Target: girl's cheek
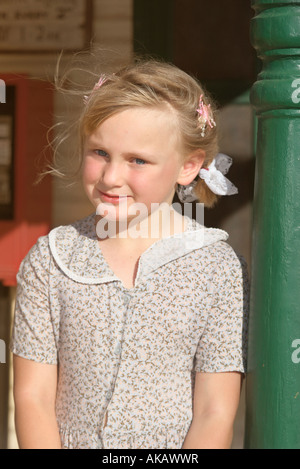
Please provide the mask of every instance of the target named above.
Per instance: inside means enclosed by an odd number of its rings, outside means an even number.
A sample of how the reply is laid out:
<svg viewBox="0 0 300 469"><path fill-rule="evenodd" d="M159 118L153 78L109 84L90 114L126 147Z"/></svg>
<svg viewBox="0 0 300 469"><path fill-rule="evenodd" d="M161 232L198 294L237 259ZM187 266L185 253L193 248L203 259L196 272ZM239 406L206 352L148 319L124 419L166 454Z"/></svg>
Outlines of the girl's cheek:
<svg viewBox="0 0 300 469"><path fill-rule="evenodd" d="M92 181L93 179L97 178L98 175L100 170L100 166L98 162L95 159L86 157L84 162L83 169L83 179L88 182L88 181Z"/></svg>

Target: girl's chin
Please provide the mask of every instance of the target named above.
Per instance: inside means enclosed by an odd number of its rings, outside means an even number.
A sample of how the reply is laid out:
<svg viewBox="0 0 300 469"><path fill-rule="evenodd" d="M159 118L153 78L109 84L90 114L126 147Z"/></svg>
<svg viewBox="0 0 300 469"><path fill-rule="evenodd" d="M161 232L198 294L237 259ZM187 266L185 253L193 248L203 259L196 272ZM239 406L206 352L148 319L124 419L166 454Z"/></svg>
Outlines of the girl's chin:
<svg viewBox="0 0 300 469"><path fill-rule="evenodd" d="M141 229L140 223L147 217L135 214L137 213L132 214L128 213L122 213L122 211L116 210L116 206L109 206L109 204L100 204L97 208L96 215L97 219L96 224L96 231L99 239L114 238L116 237L123 238L131 237L129 238L148 238L148 226Z"/></svg>
<svg viewBox="0 0 300 469"><path fill-rule="evenodd" d="M144 204L131 204L129 207L127 201L117 204L105 203L101 202L96 208L96 214L108 220L117 221L129 221L138 216L140 220L148 216L148 207Z"/></svg>

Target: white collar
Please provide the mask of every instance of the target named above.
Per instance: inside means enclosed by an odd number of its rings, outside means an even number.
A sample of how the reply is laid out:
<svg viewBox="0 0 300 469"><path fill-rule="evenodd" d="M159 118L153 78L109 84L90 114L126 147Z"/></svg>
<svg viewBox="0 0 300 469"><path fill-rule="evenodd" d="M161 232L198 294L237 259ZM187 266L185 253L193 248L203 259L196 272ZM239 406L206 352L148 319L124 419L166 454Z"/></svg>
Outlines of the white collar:
<svg viewBox="0 0 300 469"><path fill-rule="evenodd" d="M100 284L120 280L112 271L103 256L98 242L95 227L95 213L88 217L72 224L72 225L60 226L52 230L49 234L49 243L51 252L59 268L69 277L78 283L89 284ZM135 282L135 286L144 278L148 276L162 266L191 252L208 246L220 241L227 241L229 235L224 231L219 229L207 228L201 225L194 220L187 218L187 230L183 233L177 235L173 235L159 240L149 247L140 257L138 270Z"/></svg>

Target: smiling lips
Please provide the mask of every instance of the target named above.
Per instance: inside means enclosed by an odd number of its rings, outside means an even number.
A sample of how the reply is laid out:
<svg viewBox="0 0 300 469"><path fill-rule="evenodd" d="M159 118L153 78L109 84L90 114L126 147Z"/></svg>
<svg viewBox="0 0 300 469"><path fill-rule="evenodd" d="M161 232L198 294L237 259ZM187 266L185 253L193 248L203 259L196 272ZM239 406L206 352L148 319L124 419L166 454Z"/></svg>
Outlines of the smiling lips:
<svg viewBox="0 0 300 469"><path fill-rule="evenodd" d="M107 202L114 203L119 203L119 202L127 199L127 196L117 196L104 193L100 191L99 191L102 198L103 199Z"/></svg>

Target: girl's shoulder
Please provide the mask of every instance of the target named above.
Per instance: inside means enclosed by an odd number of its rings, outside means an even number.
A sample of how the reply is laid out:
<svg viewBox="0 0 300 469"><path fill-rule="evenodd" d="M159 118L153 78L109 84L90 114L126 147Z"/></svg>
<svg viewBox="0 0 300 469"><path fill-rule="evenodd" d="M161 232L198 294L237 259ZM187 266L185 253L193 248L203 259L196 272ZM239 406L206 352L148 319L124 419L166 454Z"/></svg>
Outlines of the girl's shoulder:
<svg viewBox="0 0 300 469"><path fill-rule="evenodd" d="M244 256L239 253L226 241L220 240L209 247L208 257L210 256L211 289L217 293L225 289L229 298L233 298L243 294L245 306L249 300L250 290L250 278L248 265Z"/></svg>
<svg viewBox="0 0 300 469"><path fill-rule="evenodd" d="M231 246L228 233L222 229L214 228L210 228L200 224L193 220L189 229L193 232L198 233L197 237L200 241L198 250L197 248L194 253L194 258L201 268L207 267L209 272L215 279L220 278L226 279L233 281L238 278L244 278L245 282L248 282L248 267L245 258Z"/></svg>
<svg viewBox="0 0 300 469"><path fill-rule="evenodd" d="M63 225L53 228L47 235L39 237L36 242L29 251L21 263L21 267L28 264L32 266L38 265L46 269L48 268L50 260L58 255L62 257L72 254L74 256L77 250L82 252L82 239L90 240L92 245L95 236L94 223L95 215L93 214L71 224Z"/></svg>
<svg viewBox="0 0 300 469"><path fill-rule="evenodd" d="M222 264L224 266L237 266L241 264L245 264L246 262L244 256L237 252L227 240L219 240L211 245L209 250L209 254L214 262L218 264Z"/></svg>
<svg viewBox="0 0 300 469"><path fill-rule="evenodd" d="M244 257L237 252L230 244L229 235L226 231L218 228L212 228L201 225L194 220L193 220L189 227L190 234L197 233L197 238L199 241L199 248L198 253L201 257L205 252L205 256L210 259L211 264L212 263L235 266L246 263Z"/></svg>

